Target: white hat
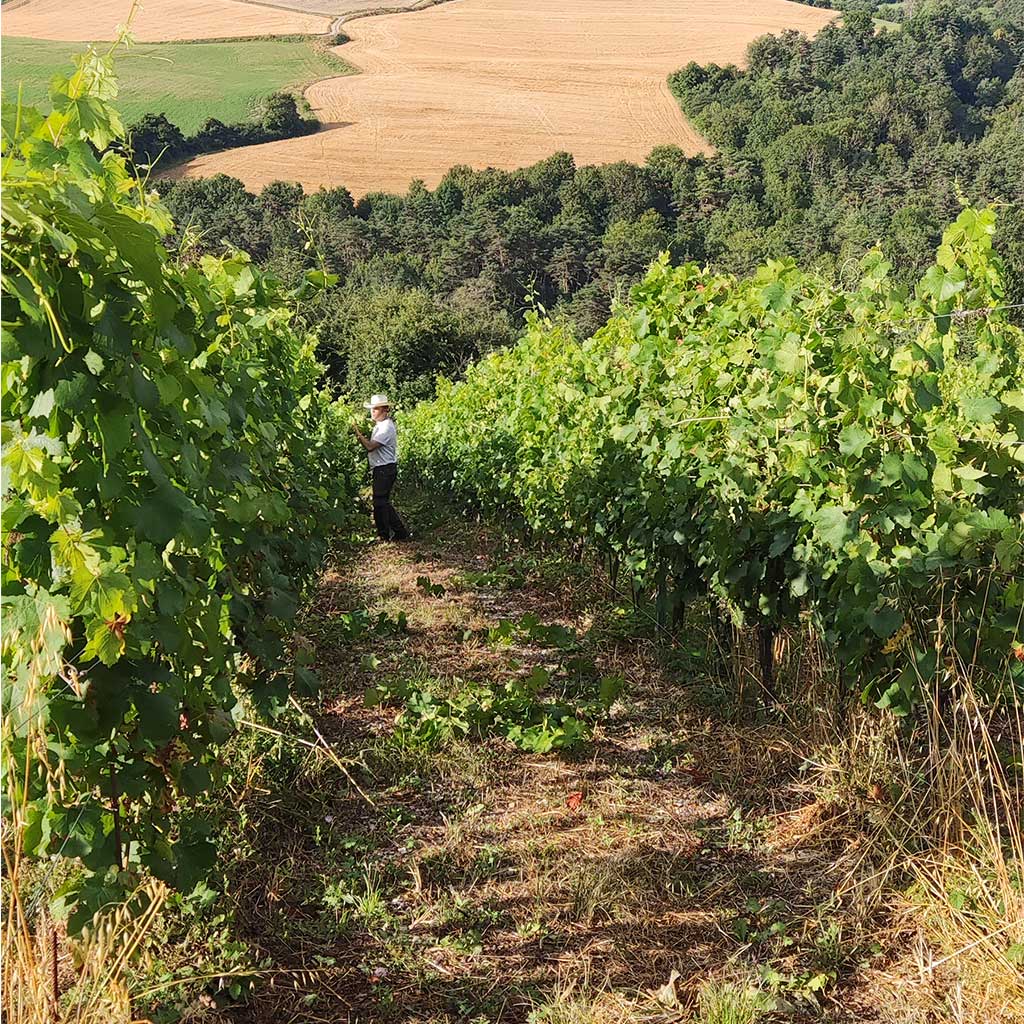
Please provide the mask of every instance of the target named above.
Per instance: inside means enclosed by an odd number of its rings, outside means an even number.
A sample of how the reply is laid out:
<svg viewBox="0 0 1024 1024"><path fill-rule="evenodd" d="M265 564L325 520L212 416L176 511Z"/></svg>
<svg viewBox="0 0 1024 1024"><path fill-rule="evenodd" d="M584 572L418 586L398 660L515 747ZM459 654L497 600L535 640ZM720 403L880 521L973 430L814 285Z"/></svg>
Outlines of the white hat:
<svg viewBox="0 0 1024 1024"><path fill-rule="evenodd" d="M386 395L380 394L372 394L369 402L364 404L364 407L369 410L378 407L385 406L390 407L390 403Z"/></svg>

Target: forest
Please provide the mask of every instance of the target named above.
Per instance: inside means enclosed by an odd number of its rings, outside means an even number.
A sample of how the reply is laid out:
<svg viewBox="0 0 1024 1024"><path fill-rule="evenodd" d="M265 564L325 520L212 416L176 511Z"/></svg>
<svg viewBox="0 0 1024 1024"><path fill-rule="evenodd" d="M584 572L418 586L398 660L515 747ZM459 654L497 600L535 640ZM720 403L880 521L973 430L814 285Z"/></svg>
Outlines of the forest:
<svg viewBox="0 0 1024 1024"><path fill-rule="evenodd" d="M849 13L811 40L792 34L764 38L752 47L749 69L686 67L670 81L684 111L720 150L713 158L688 158L672 147L656 147L644 165L576 166L567 153L515 172L453 168L433 192L415 183L405 195L371 194L354 203L343 187L306 196L297 185L273 184L257 197L226 177L158 184L189 255L240 247L288 282L315 265L339 277L341 284L303 312L304 322L327 338L320 353L342 391L372 390L359 349L374 332L387 334L384 383L407 400L430 394L422 366L450 375L471 355L512 339L527 309L540 306L583 338L597 329L660 252L744 274L767 258L789 257L844 280L865 248L880 243L899 280L910 281L928 264L944 226L964 203L1004 203L997 243L1007 262L1008 296L1024 300L1024 71L1024 28L1008 8L996 12L947 1L922 5L894 31L873 32L870 15ZM401 365L413 367L410 381L401 380Z"/></svg>

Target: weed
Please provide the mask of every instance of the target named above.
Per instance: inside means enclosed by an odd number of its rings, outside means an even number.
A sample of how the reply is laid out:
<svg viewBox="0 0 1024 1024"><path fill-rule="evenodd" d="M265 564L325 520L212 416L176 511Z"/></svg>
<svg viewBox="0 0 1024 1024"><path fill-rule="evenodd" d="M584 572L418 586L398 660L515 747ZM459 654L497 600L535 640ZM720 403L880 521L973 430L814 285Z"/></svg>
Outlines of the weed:
<svg viewBox="0 0 1024 1024"><path fill-rule="evenodd" d="M574 631L559 624L544 624L534 613L527 613L515 620L503 620L486 630L486 638L490 643L510 645L516 640L542 647L558 649L564 651L575 651L580 649L580 640Z"/></svg>
<svg viewBox="0 0 1024 1024"><path fill-rule="evenodd" d="M483 951L482 935L477 929L470 929L466 931L447 935L438 940L437 945L441 948L445 948L467 955L480 955Z"/></svg>
<svg viewBox="0 0 1024 1024"><path fill-rule="evenodd" d="M381 786L396 789L427 789L440 785L444 785L446 801L456 807L462 799L471 800L478 790L492 782L499 764L499 751L454 737L439 747L419 741L406 730L398 729L377 738L364 752L362 761L372 778Z"/></svg>
<svg viewBox="0 0 1024 1024"><path fill-rule="evenodd" d="M693 767L695 759L685 740L662 738L653 743L645 753L642 761L634 770L637 774L646 775L668 774L674 771Z"/></svg>
<svg viewBox="0 0 1024 1024"><path fill-rule="evenodd" d="M812 970L791 972L778 970L771 967L763 967L760 972L761 979L772 994L785 994L787 1000L778 999L774 1001L776 1009L789 1005L788 999L792 999L812 1005L817 1005L819 995L835 983L837 976L835 971Z"/></svg>
<svg viewBox="0 0 1024 1024"><path fill-rule="evenodd" d="M756 849L762 844L768 831L768 820L763 817L745 817L742 807L736 807L725 822L724 829L724 841L727 848L749 851Z"/></svg>
<svg viewBox="0 0 1024 1024"><path fill-rule="evenodd" d="M771 1003L758 990L748 987L742 987L730 982L709 982L703 986L698 995L699 1016L697 1024L754 1024L771 1008Z"/></svg>
<svg viewBox="0 0 1024 1024"><path fill-rule="evenodd" d="M417 578L416 582L419 590L426 595L432 597L443 597L447 591L445 587L441 584L433 582L429 576L422 575Z"/></svg>
<svg viewBox="0 0 1024 1024"><path fill-rule="evenodd" d="M734 919L732 925L733 932L740 941L753 946L770 944L775 947L783 947L792 945L794 940L789 934L790 923L779 916L784 908L778 900L771 900L763 902L755 898L748 898L744 906L744 912Z"/></svg>
<svg viewBox="0 0 1024 1024"><path fill-rule="evenodd" d="M590 736L589 721L607 713L622 687L621 676L602 677L588 700L571 705L560 701L543 700L538 696L552 681L551 673L538 666L528 676L505 683L466 683L460 680L416 686L403 682L377 685L366 690L365 701L369 706L400 699L404 706L396 721L396 733L411 743L420 743L433 748L443 746L455 739L500 736L526 752L543 753L571 748Z"/></svg>
<svg viewBox="0 0 1024 1024"><path fill-rule="evenodd" d="M479 878L485 878L493 875L499 871L505 861L505 854L502 846L484 844L477 853L472 868L474 875Z"/></svg>
<svg viewBox="0 0 1024 1024"><path fill-rule="evenodd" d="M465 586L476 589L498 589L505 590L520 589L526 584L526 577L521 568L510 564L501 564L484 571L465 571L459 577L459 581Z"/></svg>
<svg viewBox="0 0 1024 1024"><path fill-rule="evenodd" d="M328 616L318 621L315 631L317 640L323 643L335 643L343 645L351 645L372 636L381 637L401 635L407 632L408 626L406 614L400 611L395 617L383 611L375 616L365 608L358 608L351 611Z"/></svg>
<svg viewBox="0 0 1024 1024"><path fill-rule="evenodd" d="M499 910L478 905L466 896L453 891L439 902L440 921L443 926L476 927L484 929L492 927L501 921L504 916Z"/></svg>
<svg viewBox="0 0 1024 1024"><path fill-rule="evenodd" d="M358 883L342 896L342 901L351 908L355 916L368 930L385 921L390 917L380 875L374 868L367 866Z"/></svg>
<svg viewBox="0 0 1024 1024"><path fill-rule="evenodd" d="M549 933L548 925L544 919L540 917L535 917L518 923L516 929L517 935L526 940L543 940Z"/></svg>
<svg viewBox="0 0 1024 1024"><path fill-rule="evenodd" d="M646 1014L641 1014L630 1001L616 993L608 992L591 992L585 980L581 983L568 982L557 985L553 993L544 1000L535 999L527 1020L528 1024L636 1024L648 1018Z"/></svg>
<svg viewBox="0 0 1024 1024"><path fill-rule="evenodd" d="M321 898L325 908L334 915L334 927L338 934L342 934L347 931L352 921L351 894L348 883L344 880L336 880L325 884L324 891Z"/></svg>

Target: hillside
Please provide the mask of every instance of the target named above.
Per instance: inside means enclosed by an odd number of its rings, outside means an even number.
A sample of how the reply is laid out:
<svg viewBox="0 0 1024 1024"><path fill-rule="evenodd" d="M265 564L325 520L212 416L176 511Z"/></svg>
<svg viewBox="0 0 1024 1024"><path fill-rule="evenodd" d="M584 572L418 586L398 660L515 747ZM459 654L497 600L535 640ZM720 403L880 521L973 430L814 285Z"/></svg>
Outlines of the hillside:
<svg viewBox="0 0 1024 1024"><path fill-rule="evenodd" d="M55 80L43 109L3 101L2 633L3 923L0 1013L12 1024L314 1024L1017 1024L1024 1016L1024 333L1018 164L1022 34L998 12L945 5L890 14L892 30L851 9L811 39L788 33L753 44L746 69L688 64L670 84L719 147L710 156L661 145L644 162L578 166L567 152L514 171L451 168L437 187L361 196L276 181L254 195L229 177L153 183L152 152L178 130L164 118L126 128L113 52L89 50ZM265 102L260 130L277 132L299 116L292 98ZM385 524L392 497L413 533L397 539ZM367 417L393 440L375 447Z"/></svg>
<svg viewBox="0 0 1024 1024"><path fill-rule="evenodd" d="M963 201L1001 204L997 244L1005 259L1008 301L1024 301L1024 71L1024 32L950 7L920 12L897 33L872 35L869 23L826 27L812 41L795 33L764 39L751 48L749 70L689 65L670 80L682 103L720 148L716 155L689 157L676 146L656 146L642 164L581 165L563 153L516 172L453 167L433 191L418 184L402 195L374 192L356 202L344 187L305 194L300 186L275 183L256 195L226 176L159 185L179 223L189 225L190 250L219 252L224 244L243 247L287 277L320 263L341 278L341 286L304 314L323 334L321 353L339 387L359 392L376 388L362 371L364 340L378 331L394 339L376 353L380 379L405 398L419 398L430 392L429 366L451 373L465 356L509 340L535 302L585 337L597 329L660 252L745 274L766 258L791 257L847 281L865 249L879 242L898 280L908 285L928 267L944 224L955 218ZM404 359L416 364L406 381L399 365Z"/></svg>
<svg viewBox="0 0 1024 1024"><path fill-rule="evenodd" d="M172 172L174 177L198 177L227 172L257 189L275 180L297 181L308 189L343 185L357 197L372 191L404 191L414 179L435 187L453 163L512 170L566 150L580 163L642 160L654 145L675 143L691 155L709 149L680 113L665 84L666 77L690 60L742 62L747 45L760 35L788 28L813 33L831 20L833 13L782 0L735 5L699 0L660 0L639 5L625 0L539 0L525 7L520 0L462 0L418 12L360 19L344 25L351 40L336 51L363 72L355 78L326 80L306 90L307 101L327 128L316 139L279 142L254 151L238 150L206 155Z"/></svg>

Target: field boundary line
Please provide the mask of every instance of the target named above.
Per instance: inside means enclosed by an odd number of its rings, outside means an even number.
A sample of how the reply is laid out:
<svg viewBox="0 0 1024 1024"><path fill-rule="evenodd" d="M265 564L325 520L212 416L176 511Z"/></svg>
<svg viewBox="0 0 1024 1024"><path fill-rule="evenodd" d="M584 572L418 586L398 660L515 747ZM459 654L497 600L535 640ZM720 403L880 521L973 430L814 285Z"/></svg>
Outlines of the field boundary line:
<svg viewBox="0 0 1024 1024"><path fill-rule="evenodd" d="M282 35L268 34L245 36L233 36L173 39L148 42L133 42L133 49L167 45L184 46L213 44L220 45L240 43L256 43L260 42L277 43L306 43L323 46L329 42L330 33L305 33L301 34ZM343 59L334 54L334 59ZM334 49L329 44L326 49Z"/></svg>
<svg viewBox="0 0 1024 1024"><path fill-rule="evenodd" d="M335 12L329 11L300 9L295 7L286 6L278 3L271 2L271 0L238 0L242 3L253 6L259 6L287 12L295 14L307 14L313 16L331 19L336 17ZM326 34L330 34L333 29L329 28ZM25 3L30 2L30 0L19 0Z"/></svg>
<svg viewBox="0 0 1024 1024"><path fill-rule="evenodd" d="M407 7L377 8L367 9L358 11L348 12L339 16L331 23L330 32L335 35L340 31L342 26L348 22L363 18L398 14L413 13L447 3L453 2L453 0L422 0ZM252 0L252 2L259 2L259 0ZM251 0L244 0L245 3Z"/></svg>
<svg viewBox="0 0 1024 1024"><path fill-rule="evenodd" d="M412 13L445 3L452 2L452 0L420 0L407 6L375 6L339 14L335 11L327 11L293 7L273 2L273 0L238 0L242 3L296 13L308 14L314 16L322 16L331 20L326 35L337 34L345 23L361 18L408 13ZM3 5L9 9L29 3L32 0L15 0L15 3Z"/></svg>
<svg viewBox="0 0 1024 1024"><path fill-rule="evenodd" d="M271 0L238 0L238 2L254 6L259 6L276 10L285 11L296 14L305 14L328 19L333 19L337 17L336 11L306 10L275 3ZM33 0L12 0L2 5L4 11L12 11L29 5ZM435 2L444 2L444 0L435 0ZM413 8L404 8L401 10L408 10ZM362 12L351 12L357 14Z"/></svg>

